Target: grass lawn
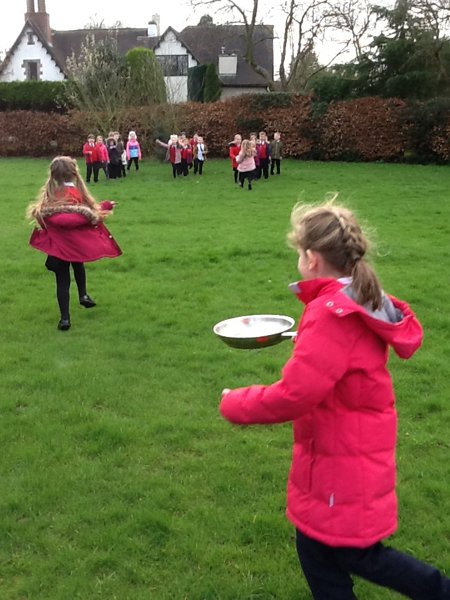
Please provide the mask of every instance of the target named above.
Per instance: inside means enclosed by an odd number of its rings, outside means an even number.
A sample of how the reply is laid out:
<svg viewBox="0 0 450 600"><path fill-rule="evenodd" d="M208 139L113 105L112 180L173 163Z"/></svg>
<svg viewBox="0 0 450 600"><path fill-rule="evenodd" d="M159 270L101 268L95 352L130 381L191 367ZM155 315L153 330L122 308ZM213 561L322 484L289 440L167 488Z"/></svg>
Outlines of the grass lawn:
<svg viewBox="0 0 450 600"><path fill-rule="evenodd" d="M290 342L259 351L233 351L212 335L213 324L227 317L262 312L299 316L302 308L286 285L297 278L296 257L285 242L291 208L299 199L320 200L333 190L377 231L376 268L387 291L410 302L425 327L424 348L409 362L391 359L399 410L398 480L400 527L392 543L450 572L450 444L449 379L450 331L448 313L450 297L450 171L447 167L284 161L282 176L256 183L252 192L235 187L228 161L207 161L203 178L172 179L169 165L143 161L139 175L132 171L127 180L91 185L97 199L114 198L119 204L108 224L123 250L123 257L87 265L88 290L99 306L89 311L72 302L72 330L59 333L53 275L44 269L45 256L27 247L31 229L24 219L25 209L45 180L48 160L0 159L1 276L0 413L0 598L7 600L307 600L310 596L297 564L293 529L284 517L285 489L291 450L291 426L234 428L220 418L217 409L221 388L275 381L291 350ZM393 599L399 596L358 580L355 591L361 600Z"/></svg>

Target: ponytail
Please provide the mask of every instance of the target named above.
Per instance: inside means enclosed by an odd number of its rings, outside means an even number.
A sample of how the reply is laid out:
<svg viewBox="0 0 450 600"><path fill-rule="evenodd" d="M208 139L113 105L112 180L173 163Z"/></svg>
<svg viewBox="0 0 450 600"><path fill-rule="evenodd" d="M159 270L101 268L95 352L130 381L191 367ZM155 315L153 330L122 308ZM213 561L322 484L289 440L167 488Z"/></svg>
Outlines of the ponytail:
<svg viewBox="0 0 450 600"><path fill-rule="evenodd" d="M352 271L352 287L356 296L356 302L361 305L369 305L374 310L381 308L382 302L382 290L378 279L374 271L367 261L362 259L355 262Z"/></svg>
<svg viewBox="0 0 450 600"><path fill-rule="evenodd" d="M287 235L290 243L295 249L312 250L321 253L327 263L344 276L351 276L356 302L362 305L369 305L374 311L382 306L382 289L374 270L369 264L365 257L370 245L369 240L362 230L354 214L349 210L341 206L334 205L335 195L331 200L319 206L307 206L297 205L293 210L291 216L292 231Z"/></svg>

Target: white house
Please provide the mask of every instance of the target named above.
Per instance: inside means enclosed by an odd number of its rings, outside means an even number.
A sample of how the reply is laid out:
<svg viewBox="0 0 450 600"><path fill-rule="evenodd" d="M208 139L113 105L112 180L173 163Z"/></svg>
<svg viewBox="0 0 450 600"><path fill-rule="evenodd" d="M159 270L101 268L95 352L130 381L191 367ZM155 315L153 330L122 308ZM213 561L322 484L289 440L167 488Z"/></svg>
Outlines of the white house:
<svg viewBox="0 0 450 600"><path fill-rule="evenodd" d="M199 25L186 27L180 33L170 27L160 35L158 15L154 15L146 28L90 29L64 31L52 30L44 0L37 0L37 11L34 0L27 0L24 26L0 66L0 81L6 82L32 80L60 81L67 78L66 61L72 55L79 56L88 35L99 41L114 36L119 52L123 54L135 47L146 47L152 49L161 65L166 83L168 99L173 102L182 102L188 100L188 69L197 65L215 64L222 86L222 98L249 92L267 92L267 81L247 64L244 58L245 50L245 28L241 25L214 25L211 19L202 19ZM254 41L254 52L256 60L273 79L273 26L259 25L255 28Z"/></svg>
<svg viewBox="0 0 450 600"><path fill-rule="evenodd" d="M170 102L182 102L188 100L188 69L199 64L197 60L193 55L181 41L176 31L169 27L160 38L159 36L149 37L147 45L151 45L153 41L156 42L152 48L162 68L166 85L167 95Z"/></svg>

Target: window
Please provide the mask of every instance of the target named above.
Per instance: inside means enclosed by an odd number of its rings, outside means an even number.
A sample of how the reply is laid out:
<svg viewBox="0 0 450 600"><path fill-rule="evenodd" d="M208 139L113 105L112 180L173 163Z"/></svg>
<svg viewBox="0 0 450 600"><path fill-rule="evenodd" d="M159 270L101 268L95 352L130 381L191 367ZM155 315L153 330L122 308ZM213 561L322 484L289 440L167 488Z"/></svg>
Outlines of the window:
<svg viewBox="0 0 450 600"><path fill-rule="evenodd" d="M40 79L40 61L24 61L22 66L25 70L25 80L33 80L35 81Z"/></svg>
<svg viewBox="0 0 450 600"><path fill-rule="evenodd" d="M35 43L33 32L29 31L27 33L27 44L30 45L34 45Z"/></svg>
<svg viewBox="0 0 450 600"><path fill-rule="evenodd" d="M187 76L188 72L188 55L157 55L156 57L158 60L162 69L164 76Z"/></svg>

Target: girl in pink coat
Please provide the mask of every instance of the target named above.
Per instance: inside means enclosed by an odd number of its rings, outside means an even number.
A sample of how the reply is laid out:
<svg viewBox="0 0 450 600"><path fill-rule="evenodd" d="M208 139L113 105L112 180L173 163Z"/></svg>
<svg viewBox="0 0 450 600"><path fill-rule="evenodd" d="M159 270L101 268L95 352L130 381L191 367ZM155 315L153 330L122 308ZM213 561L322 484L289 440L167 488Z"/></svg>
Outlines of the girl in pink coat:
<svg viewBox="0 0 450 600"><path fill-rule="evenodd" d="M239 174L239 183L240 187L244 187L245 179L248 179L248 190L252 190L252 182L255 176L255 171L256 167L255 162L256 150L253 144L250 140L246 139L242 141L239 154L236 156L237 170Z"/></svg>
<svg viewBox="0 0 450 600"><path fill-rule="evenodd" d="M134 162L136 171L140 170L139 169L139 162L142 158L141 148L135 131L129 131L128 141L126 145L127 169L129 171L131 167L132 162Z"/></svg>
<svg viewBox="0 0 450 600"><path fill-rule="evenodd" d="M233 390L223 389L220 411L230 422L243 425L293 422L294 444L287 496L287 517L296 527L298 557L315 600L354 600L352 574L357 575L417 600L450 600L450 580L433 567L383 545L382 541L397 529L397 513L395 451L397 423L393 386L387 366L389 345L402 358L408 358L422 345L422 327L407 304L383 292L376 275L365 259L368 242L353 214L346 209L328 203L318 207L298 207L293 210L290 242L299 254L298 268L303 280L291 288L305 306L291 357L283 369L281 379L270 386L257 385Z"/></svg>
<svg viewBox="0 0 450 600"><path fill-rule="evenodd" d="M36 249L47 254L46 268L55 273L57 299L60 310L59 330L66 331L71 327L69 310L70 266L72 265L79 296L79 303L86 308L91 308L97 305L86 291L86 277L84 262L93 261L106 257L114 258L121 254L121 250L103 223L104 219L112 212L115 202L105 201L97 204L88 191L80 175L76 161L70 157L60 156L54 159L50 166L48 179L42 189L38 200L29 206L27 215L37 223L30 240L30 245Z"/></svg>

